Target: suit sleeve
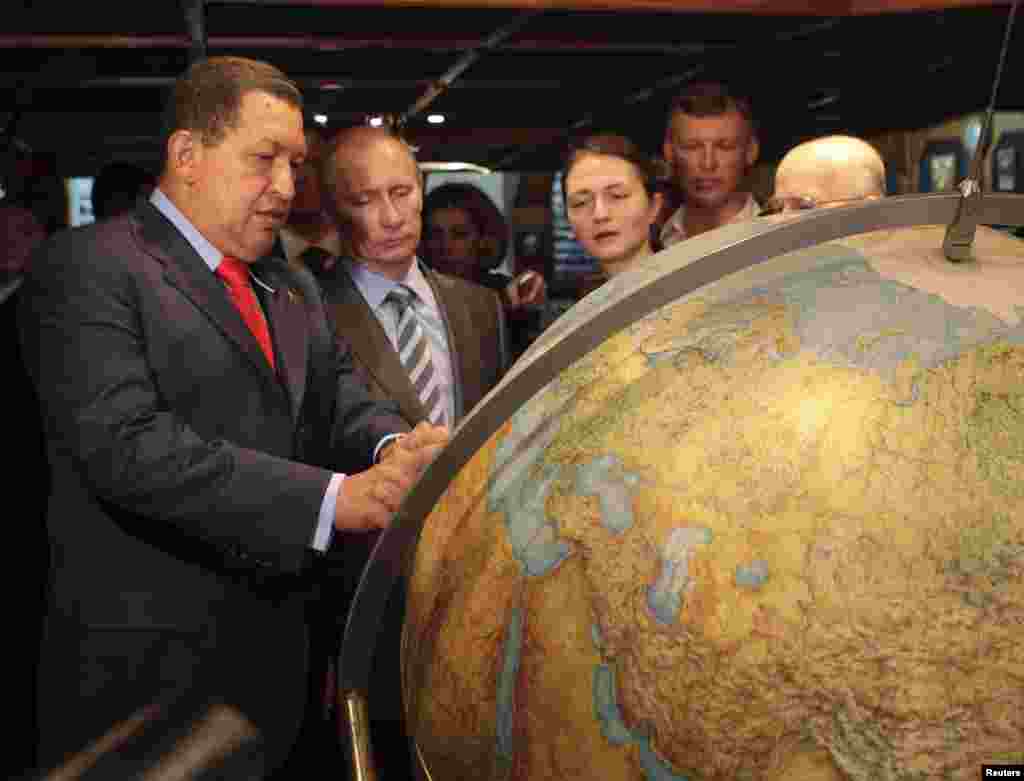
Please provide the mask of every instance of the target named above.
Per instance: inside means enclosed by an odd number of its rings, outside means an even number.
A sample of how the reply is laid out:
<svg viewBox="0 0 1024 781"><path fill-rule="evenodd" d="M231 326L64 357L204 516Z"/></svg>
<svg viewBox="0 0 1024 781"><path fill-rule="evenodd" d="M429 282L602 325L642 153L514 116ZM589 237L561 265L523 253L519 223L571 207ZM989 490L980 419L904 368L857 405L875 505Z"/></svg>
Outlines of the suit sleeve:
<svg viewBox="0 0 1024 781"><path fill-rule="evenodd" d="M330 471L234 444L229 438L204 439L161 396L148 360L147 343L162 326L142 304L145 286L154 282L116 253L101 254L101 242L79 243L69 231L44 245L35 257L32 271L26 280L20 320L26 363L38 388L47 428L58 456L69 460L93 497L124 512L131 520L127 531L143 535L148 530L176 533L287 570L301 568L314 535L318 511L331 476ZM202 388L201 394L230 394L230 377L221 388ZM201 395L196 405L211 397Z"/></svg>
<svg viewBox="0 0 1024 781"><path fill-rule="evenodd" d="M357 372L353 356L345 334L338 334L331 318L327 316L321 287L306 269L290 269L290 280L301 292L306 303L312 330L314 355L310 386L302 416L310 421L313 429L319 429L318 422L332 420L326 449L316 447L317 455L310 454L315 460L330 469L347 473L363 471L373 465L373 457L383 438L410 430L410 424L402 417L397 403L378 399L371 394L363 377ZM326 378L321 372L324 366L329 367Z"/></svg>

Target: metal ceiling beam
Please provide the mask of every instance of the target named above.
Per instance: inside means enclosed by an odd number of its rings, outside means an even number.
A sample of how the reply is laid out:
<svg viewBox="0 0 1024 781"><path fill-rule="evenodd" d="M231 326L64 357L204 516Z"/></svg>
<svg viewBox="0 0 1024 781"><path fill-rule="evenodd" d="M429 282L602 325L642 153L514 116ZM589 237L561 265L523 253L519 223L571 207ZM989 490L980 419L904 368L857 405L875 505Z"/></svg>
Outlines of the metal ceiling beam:
<svg viewBox="0 0 1024 781"><path fill-rule="evenodd" d="M709 13L739 13L759 15L848 16L893 12L920 11L1010 4L1013 0L815 0L813 6L806 0L488 0L485 7L511 9L601 11L658 11L678 13L704 12ZM365 0L220 0L216 5L294 5L328 7L415 7L481 9L481 0L378 0L369 3Z"/></svg>
<svg viewBox="0 0 1024 781"><path fill-rule="evenodd" d="M511 22L499 28L492 33L477 46L460 57L455 64L425 91L417 101L398 117L399 128L425 109L442 94L470 67L483 55L492 51L500 44L516 33L540 12L528 11L521 14Z"/></svg>
<svg viewBox="0 0 1024 781"><path fill-rule="evenodd" d="M139 89L168 87L173 84L178 76L135 76L77 77L54 74L43 79L34 80L33 87L37 89ZM345 91L356 90L407 90L429 86L435 82L423 79L338 79L332 75L298 77L294 82L303 90ZM532 90L551 91L565 89L566 82L558 80L538 80L520 79L498 80L489 79L463 81L450 85L451 90ZM27 73L0 73L0 88L11 87L32 77Z"/></svg>
<svg viewBox="0 0 1024 781"><path fill-rule="evenodd" d="M193 63L206 57L208 45L205 22L205 0L181 0L189 39L189 62Z"/></svg>
<svg viewBox="0 0 1024 781"><path fill-rule="evenodd" d="M398 50L412 50L443 54L468 50L479 46L479 39L466 37L439 38L435 36L423 37L367 36L347 37L300 34L274 35L215 35L207 36L207 49L290 49L314 52L335 52L359 50L378 50L382 47ZM181 49L191 47L190 35L182 34L122 34L0 33L0 49ZM520 38L495 45L492 51L531 54L552 54L571 53L689 56L713 51L723 46L703 43L668 44L637 41L604 42L565 38Z"/></svg>

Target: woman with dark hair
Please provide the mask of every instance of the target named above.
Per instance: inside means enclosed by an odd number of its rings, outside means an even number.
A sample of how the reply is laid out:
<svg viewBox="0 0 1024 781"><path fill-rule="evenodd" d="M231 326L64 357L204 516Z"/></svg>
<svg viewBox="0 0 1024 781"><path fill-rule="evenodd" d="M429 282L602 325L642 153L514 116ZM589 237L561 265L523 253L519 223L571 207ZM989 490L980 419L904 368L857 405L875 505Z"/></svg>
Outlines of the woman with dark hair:
<svg viewBox="0 0 1024 781"><path fill-rule="evenodd" d="M512 357L518 357L539 332L538 313L526 308L546 301L546 284L542 275L534 271L527 271L513 278L494 270L506 256L509 240L509 229L506 220L492 200L480 189L469 183L445 183L431 190L425 197L422 213L423 233L419 255L429 266L443 273L463 278L499 292L508 318Z"/></svg>
<svg viewBox="0 0 1024 781"><path fill-rule="evenodd" d="M564 189L566 212L577 238L589 254L598 260L605 274L611 276L620 273L653 251L652 229L660 209L663 195L659 190L659 172L654 162L639 149L634 142L621 135L600 134L586 137L571 147L565 161Z"/></svg>
<svg viewBox="0 0 1024 781"><path fill-rule="evenodd" d="M491 287L488 272L502 261L507 251L509 234L507 222L493 202L483 191L468 183L446 183L430 191L424 200L423 213L424 234L422 258L432 267L441 272L461 277ZM504 277L498 277L502 288L508 280Z"/></svg>

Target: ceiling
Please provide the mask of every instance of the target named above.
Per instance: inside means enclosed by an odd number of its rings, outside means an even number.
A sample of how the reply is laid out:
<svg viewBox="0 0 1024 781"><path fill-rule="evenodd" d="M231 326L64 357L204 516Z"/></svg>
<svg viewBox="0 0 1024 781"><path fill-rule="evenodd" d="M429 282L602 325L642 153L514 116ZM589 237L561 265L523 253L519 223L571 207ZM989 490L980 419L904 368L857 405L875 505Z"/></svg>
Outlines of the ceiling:
<svg viewBox="0 0 1024 781"><path fill-rule="evenodd" d="M356 5L338 0L291 2L172 0L67 2L63 0L5 0L4 27L0 31L0 118L38 152L54 155L61 172L87 175L111 158L156 161L159 114L166 88L197 51L239 54L272 61L297 81L305 94L308 122L316 113L328 115L328 130L381 113L402 118L423 159L469 161L499 169L543 170L556 168L565 141L571 134L601 129L628 133L652 152L659 147L670 97L683 85L697 79L724 79L752 97L761 128L763 157L774 159L797 140L829 132L871 133L884 130L921 127L986 107L1011 5L897 0L887 3L690 0L565 0L559 8L508 0L484 8L446 0L428 6L405 0ZM1017 18L998 101L1001 110L1024 110L1024 19ZM427 113L444 113L444 125L427 125ZM869 12L895 4L924 10Z"/></svg>

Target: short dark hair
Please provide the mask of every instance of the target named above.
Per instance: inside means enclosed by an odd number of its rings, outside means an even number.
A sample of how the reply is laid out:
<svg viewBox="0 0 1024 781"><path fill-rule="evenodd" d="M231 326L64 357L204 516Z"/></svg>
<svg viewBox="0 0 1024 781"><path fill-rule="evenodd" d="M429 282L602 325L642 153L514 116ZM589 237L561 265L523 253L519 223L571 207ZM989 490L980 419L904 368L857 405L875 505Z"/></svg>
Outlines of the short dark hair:
<svg viewBox="0 0 1024 781"><path fill-rule="evenodd" d="M665 173L651 156L645 154L635 142L623 135L607 133L589 135L571 143L564 160L563 171L563 182L567 181L570 170L583 154L595 154L616 157L631 163L636 170L648 195L652 196L663 188ZM567 189L563 183L563 202L567 197Z"/></svg>
<svg viewBox="0 0 1024 781"><path fill-rule="evenodd" d="M730 90L728 86L719 82L698 82L688 86L673 98L669 115L669 125L673 116L679 113L700 117L717 116L734 111L741 115L749 124L752 131L756 134L757 128L749 99Z"/></svg>
<svg viewBox="0 0 1024 781"><path fill-rule="evenodd" d="M433 189L426 195L422 212L424 220L435 210L454 208L465 210L480 233L484 234L490 229L492 219L495 214L502 220L504 219L494 203L482 190L471 184L463 182L448 182Z"/></svg>
<svg viewBox="0 0 1024 781"><path fill-rule="evenodd" d="M226 129L237 127L242 99L247 94L255 91L267 93L301 110L302 97L297 85L276 67L266 62L234 56L223 56L202 59L194 63L175 82L163 113L162 148L166 155L167 142L172 134L180 130L188 130L198 133L203 144L215 145L223 140Z"/></svg>

